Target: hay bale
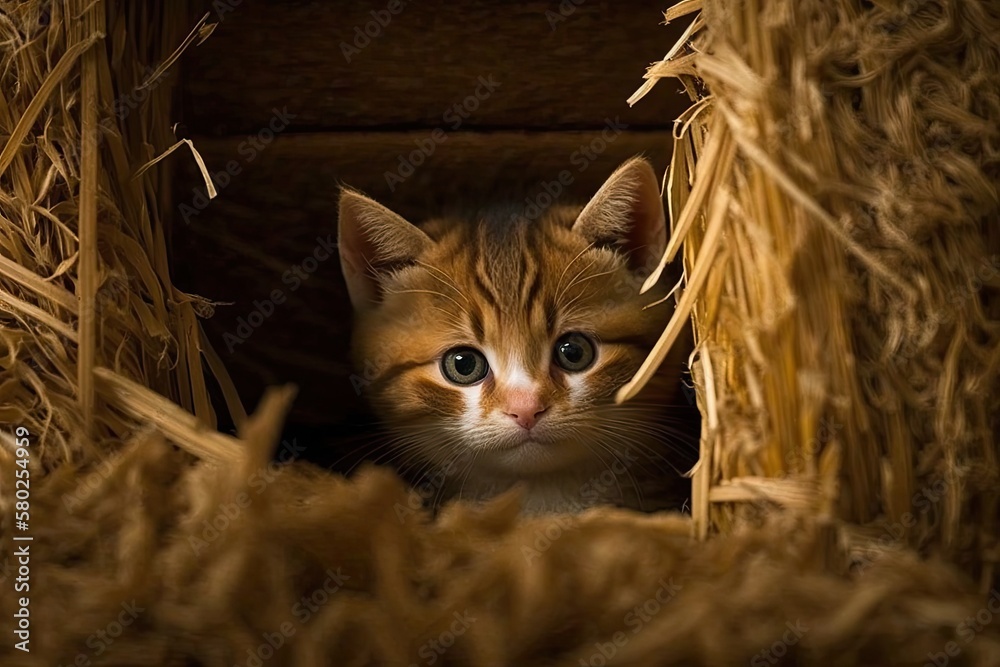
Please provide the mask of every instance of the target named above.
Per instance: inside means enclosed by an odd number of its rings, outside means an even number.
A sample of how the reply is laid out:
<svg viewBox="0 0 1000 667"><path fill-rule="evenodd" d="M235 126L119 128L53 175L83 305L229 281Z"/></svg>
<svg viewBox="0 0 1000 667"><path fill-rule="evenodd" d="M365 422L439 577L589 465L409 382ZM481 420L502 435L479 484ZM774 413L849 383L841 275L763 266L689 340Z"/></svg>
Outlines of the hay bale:
<svg viewBox="0 0 1000 667"><path fill-rule="evenodd" d="M2 97L3 148L0 158L0 355L6 360L0 371L3 394L2 422L27 428L35 443L31 463L44 472L66 462L89 463L113 451L143 424L162 424L167 416L149 405L126 405L115 399L113 385L99 381L94 369L109 368L116 378L133 381L177 402L209 429L216 424L203 369L203 352L232 398L235 394L215 356L203 346L195 310L209 305L205 300L177 291L169 281L170 171L142 168L176 143L170 129L170 99L176 73L150 64L168 64L205 29L202 24L185 41L164 2L123 7L113 2L19 2L3 12ZM231 410L241 415L238 400L231 400Z"/></svg>
<svg viewBox="0 0 1000 667"><path fill-rule="evenodd" d="M30 432L31 515L29 531L16 526L13 480L22 454L5 431L2 446L0 629L13 638L22 595L30 597L31 653L0 645L3 665L322 664L732 664L998 664L1000 624L991 624L996 560L998 278L982 269L998 256L997 150L1000 13L994 5L967 0L905 3L686 0L668 18L702 7L692 27L694 50L681 45L649 71L649 81L677 74L696 102L679 127L668 186L675 231L668 255L683 241L688 284L678 309L692 312L699 344L696 377L705 423L692 520L602 508L574 517L520 517L512 494L481 508L457 504L433 522L395 476L371 469L350 482L298 464L279 468L268 462L293 392L275 391L249 420L198 327L195 308L209 305L170 286L166 172L156 160L177 144L169 132L167 72L179 51L212 31L203 21L190 33L171 27L165 3L78 2L25 2L0 12L0 139L0 416ZM213 432L201 354L225 388L241 437ZM31 535L30 591L15 592L17 536ZM146 100L120 115L113 103L147 90ZM935 491L924 512L913 493ZM683 322L668 326L662 353Z"/></svg>
<svg viewBox="0 0 1000 667"><path fill-rule="evenodd" d="M708 420L695 484L694 517L700 536L758 515L761 503L833 521L902 527L893 540L934 551L974 569L988 587L997 561L998 439L1000 336L1000 157L995 146L1000 134L1000 12L995 4L957 1L892 3L822 2L707 2L691 27L692 47L679 43L667 58L651 67L634 103L661 77L678 77L696 102L679 120L667 189L675 230L665 261L684 243L691 311L699 341L698 400ZM879 530L844 532L848 549L862 553L883 533ZM674 19L703 3L682 3L666 15ZM641 375L622 393L629 396L647 376Z"/></svg>

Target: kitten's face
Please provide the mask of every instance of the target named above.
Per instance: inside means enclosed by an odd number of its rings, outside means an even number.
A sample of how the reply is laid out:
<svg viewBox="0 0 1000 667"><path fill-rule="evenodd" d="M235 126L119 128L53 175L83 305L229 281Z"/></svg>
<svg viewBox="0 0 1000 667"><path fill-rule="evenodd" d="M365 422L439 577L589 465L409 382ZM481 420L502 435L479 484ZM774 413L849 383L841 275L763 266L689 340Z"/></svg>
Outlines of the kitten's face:
<svg viewBox="0 0 1000 667"><path fill-rule="evenodd" d="M396 432L400 458L419 465L457 465L500 476L525 477L596 463L607 467L623 451L650 439L635 406L614 406L613 395L637 371L671 314L668 303L642 310L663 292L638 293L650 260L658 259L664 242L663 211L652 171L644 161L634 161L621 168L585 210L554 207L534 221L508 217L500 220L432 221L419 229L356 193L345 193L342 205L341 253L357 316L353 353L369 384L366 390L381 419ZM673 391L668 381L659 387Z"/></svg>

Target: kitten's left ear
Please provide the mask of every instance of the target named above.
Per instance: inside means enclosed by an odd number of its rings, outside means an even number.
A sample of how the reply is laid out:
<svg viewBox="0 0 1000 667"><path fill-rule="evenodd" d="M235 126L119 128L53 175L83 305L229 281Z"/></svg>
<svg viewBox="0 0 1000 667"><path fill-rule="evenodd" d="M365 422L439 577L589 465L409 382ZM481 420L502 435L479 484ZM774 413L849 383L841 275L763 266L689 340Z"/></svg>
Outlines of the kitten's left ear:
<svg viewBox="0 0 1000 667"><path fill-rule="evenodd" d="M392 211L359 193L345 188L341 193L339 206L338 243L342 268L353 307L357 310L365 310L375 305L381 296L379 276L412 261L433 244L432 240L420 229Z"/></svg>
<svg viewBox="0 0 1000 667"><path fill-rule="evenodd" d="M634 269L645 268L650 269L658 263L664 251L666 243L665 213L657 179L650 163L645 158L635 157L626 162L613 173L579 215L573 226L574 230L595 244L621 248L627 254L629 266Z"/></svg>

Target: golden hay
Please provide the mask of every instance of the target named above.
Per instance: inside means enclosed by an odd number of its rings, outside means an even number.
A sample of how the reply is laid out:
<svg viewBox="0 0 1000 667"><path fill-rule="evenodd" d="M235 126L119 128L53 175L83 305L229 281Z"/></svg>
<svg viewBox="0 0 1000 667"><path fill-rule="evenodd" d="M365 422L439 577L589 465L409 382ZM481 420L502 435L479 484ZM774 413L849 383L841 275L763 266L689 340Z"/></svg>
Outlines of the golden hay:
<svg viewBox="0 0 1000 667"><path fill-rule="evenodd" d="M998 414L1000 410L1000 238L997 184L1000 180L1000 36L996 4L954 1L890 3L864 10L862 2L790 3L749 0L743 3L707 2L692 27L694 47L653 66L633 103L659 78L677 75L697 102L679 122L667 187L675 228L665 262L685 240L685 263L695 299L688 299L702 350L696 367L701 407L709 415L695 484L694 517L700 536L712 525L724 529L750 514L749 504L764 500L818 517L865 524L878 517L904 528L898 540L934 550L975 569L985 591L994 579L998 552ZM866 548L864 533L842 532L848 549ZM668 19L694 10L703 3L687 2L668 12ZM698 98L699 79L711 94ZM921 503L940 499L932 513Z"/></svg>
<svg viewBox="0 0 1000 667"><path fill-rule="evenodd" d="M0 160L0 277L3 402L0 417L5 424L25 426L38 441L32 463L46 471L66 461L85 462L115 449L141 423L164 421L151 405L126 409L113 397L114 383L101 383L94 368L105 367L121 380L131 380L173 399L209 426L215 425L202 367L203 352L226 389L231 409L238 418L243 412L216 356L204 348L194 308L202 303L171 286L167 245L169 232L160 214L171 211L169 171L141 169L173 141L170 129L170 72L143 67L143 63L163 61L182 40L165 8L149 2L126 12L110 7L106 22L104 2L23 2L4 7L0 29L4 31L2 120L6 137Z"/></svg>
<svg viewBox="0 0 1000 667"><path fill-rule="evenodd" d="M170 62L212 31L206 21L176 30L164 2L34 1L0 4L0 420L5 426L0 454L0 603L3 665L466 664L486 665L851 664L1000 664L1000 624L991 623L997 603L997 428L1000 337L1000 7L979 1L685 0L667 18L702 9L686 39L650 69L638 99L660 78L678 76L695 104L678 122L673 163L666 182L674 231L667 258L683 246L687 282L665 344L691 312L699 339L695 372L704 429L691 519L599 509L574 517L519 517L511 494L481 509L457 504L433 522L391 473L370 469L351 482L304 466L268 464L293 392L276 389L249 420L196 320L197 309L210 304L175 290L170 281L168 171L155 161L178 146L170 131ZM8 424L30 431L31 517L27 532L14 524L16 451ZM30 533L30 654L17 650L17 541ZM240 432L239 439L214 432L201 355L217 377ZM622 396L639 387L656 354Z"/></svg>

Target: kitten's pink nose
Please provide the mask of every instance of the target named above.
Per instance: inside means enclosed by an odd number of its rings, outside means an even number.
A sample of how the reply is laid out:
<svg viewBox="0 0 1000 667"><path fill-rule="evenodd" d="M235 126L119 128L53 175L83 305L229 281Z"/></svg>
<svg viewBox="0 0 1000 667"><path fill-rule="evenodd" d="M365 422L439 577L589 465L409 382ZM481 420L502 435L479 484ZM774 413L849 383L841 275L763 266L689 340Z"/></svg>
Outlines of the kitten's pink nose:
<svg viewBox="0 0 1000 667"><path fill-rule="evenodd" d="M540 417L547 409L538 396L530 393L516 393L509 397L505 411L506 414L513 419L520 426L525 429L530 429L534 427Z"/></svg>

